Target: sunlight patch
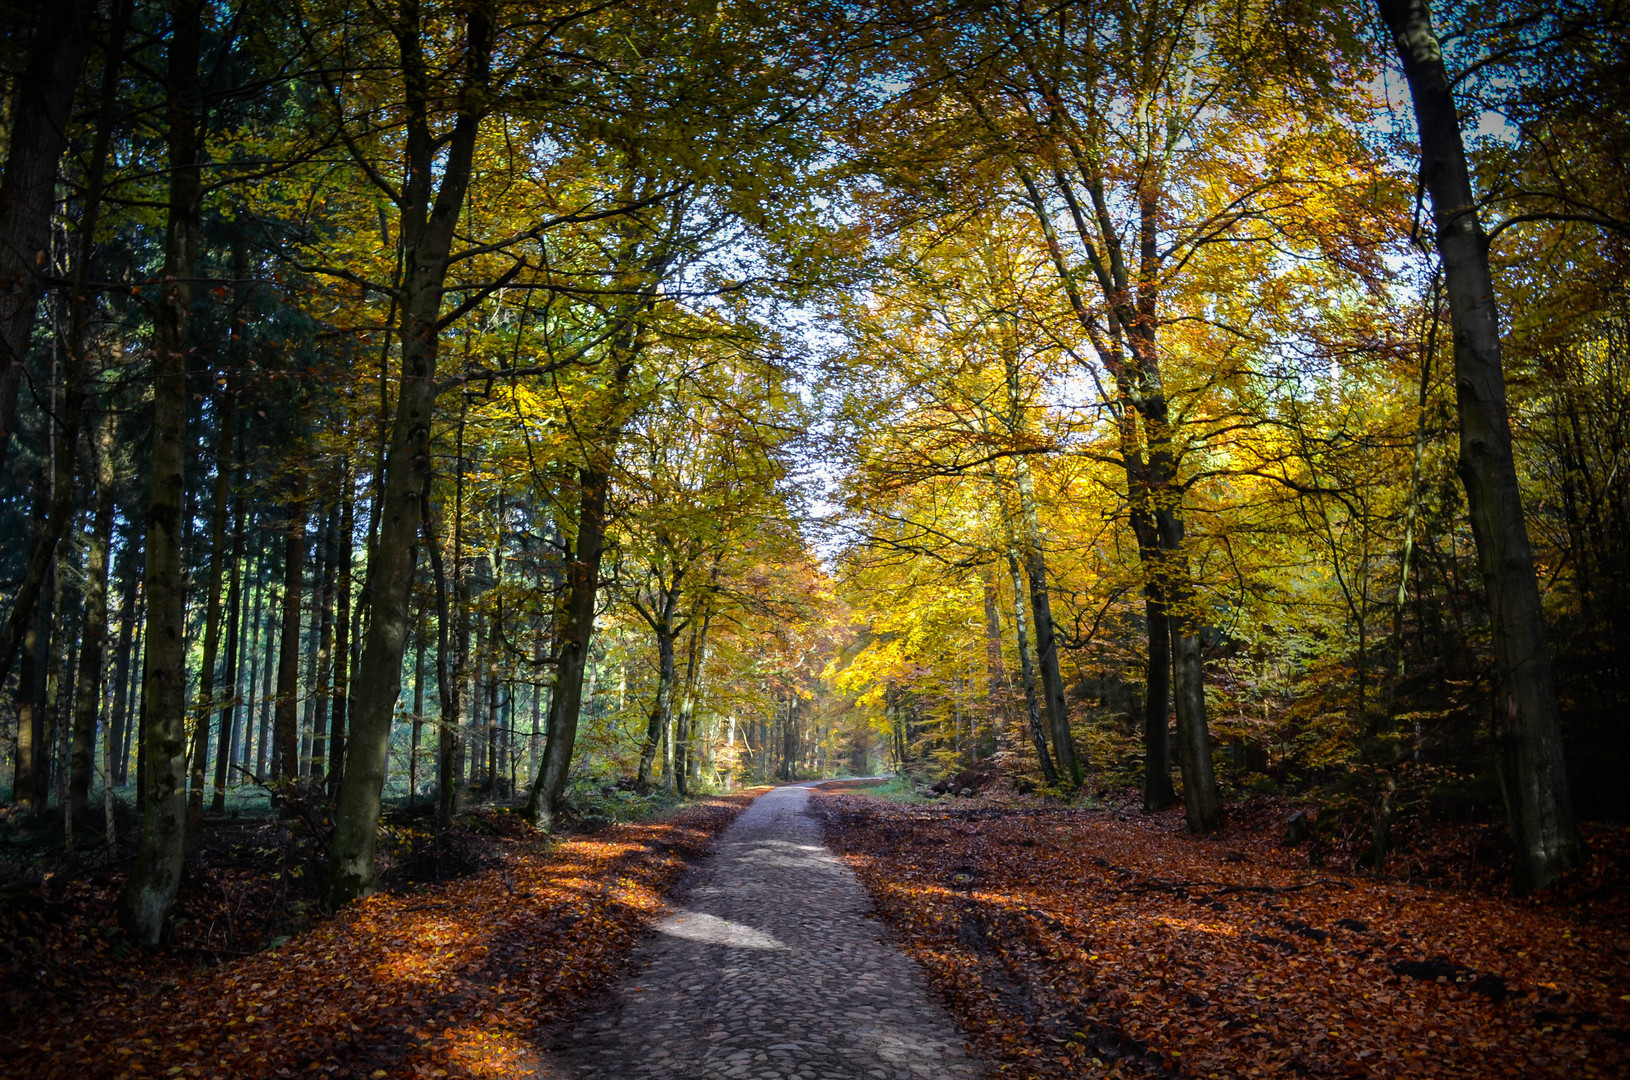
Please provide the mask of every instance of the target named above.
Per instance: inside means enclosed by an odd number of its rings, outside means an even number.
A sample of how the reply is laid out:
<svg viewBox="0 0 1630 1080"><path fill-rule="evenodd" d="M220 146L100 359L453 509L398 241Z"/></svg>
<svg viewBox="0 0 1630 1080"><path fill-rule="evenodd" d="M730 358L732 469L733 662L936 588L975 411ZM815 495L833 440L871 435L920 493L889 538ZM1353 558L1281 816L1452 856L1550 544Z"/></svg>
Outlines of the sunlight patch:
<svg viewBox="0 0 1630 1080"><path fill-rule="evenodd" d="M788 947L771 935L745 925L706 914L682 910L658 924L658 931L669 936L703 943L764 950L782 950Z"/></svg>

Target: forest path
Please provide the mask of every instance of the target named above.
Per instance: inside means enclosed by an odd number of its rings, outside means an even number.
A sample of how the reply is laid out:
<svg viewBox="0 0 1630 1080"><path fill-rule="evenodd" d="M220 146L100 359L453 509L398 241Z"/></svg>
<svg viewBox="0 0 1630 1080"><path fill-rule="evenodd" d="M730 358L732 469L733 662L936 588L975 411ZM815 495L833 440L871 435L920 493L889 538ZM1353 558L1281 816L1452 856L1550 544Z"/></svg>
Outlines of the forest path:
<svg viewBox="0 0 1630 1080"><path fill-rule="evenodd" d="M856 877L823 846L820 823L807 812L811 784L778 788L760 797L722 834L717 851L681 884L676 907L632 956L632 970L613 989L610 1005L575 1025L549 1062L577 1080L660 1077L678 1080L978 1077L983 1071L964 1051L962 1038L944 1011L929 998L922 972L893 946Z"/></svg>

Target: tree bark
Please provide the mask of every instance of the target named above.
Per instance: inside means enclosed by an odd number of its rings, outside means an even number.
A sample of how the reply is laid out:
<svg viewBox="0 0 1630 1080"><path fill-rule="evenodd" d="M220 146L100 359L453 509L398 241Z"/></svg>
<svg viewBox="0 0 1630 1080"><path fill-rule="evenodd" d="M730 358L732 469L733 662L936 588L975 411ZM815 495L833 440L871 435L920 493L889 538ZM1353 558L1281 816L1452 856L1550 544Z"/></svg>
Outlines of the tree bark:
<svg viewBox="0 0 1630 1080"><path fill-rule="evenodd" d="M1378 0L1380 13L1392 37L1411 91L1420 136L1422 181L1432 201L1435 240L1442 262L1453 330L1460 450L1457 470L1467 493L1468 509L1488 601L1498 673L1506 797L1516 851L1515 890L1526 893L1545 888L1579 863L1580 849L1564 757L1556 684L1513 455L1502 364L1500 331L1485 236L1479 220L1453 94L1427 0Z"/></svg>
<svg viewBox="0 0 1630 1080"><path fill-rule="evenodd" d="M424 607L421 602L418 617L415 623L415 649L413 705L408 773L408 808L414 808L417 800L424 701L425 661L427 628Z"/></svg>
<svg viewBox="0 0 1630 1080"><path fill-rule="evenodd" d="M216 478L210 525L210 561L206 589L205 631L199 673L195 723L190 760L188 811L195 826L202 813L211 719L215 709L215 678L222 628L221 584L227 569L227 525L230 509L236 400L228 386L218 395L217 408Z"/></svg>
<svg viewBox="0 0 1630 1080"><path fill-rule="evenodd" d="M1046 784L1052 786L1058 783L1059 775L1049 751L1047 736L1042 722L1027 634L1023 577L1016 549L1010 547L1007 552L1007 561L1014 594L1015 642L1019 655L1021 681L1024 689L1029 731Z"/></svg>
<svg viewBox="0 0 1630 1080"><path fill-rule="evenodd" d="M998 749L1005 749L1009 698L1006 672L1002 657L999 603L999 592L993 580L986 576L982 579L985 632L985 654L987 673L987 704L992 743ZM859 771L864 766L855 766Z"/></svg>
<svg viewBox="0 0 1630 1080"><path fill-rule="evenodd" d="M674 764L676 788L679 794L687 797L691 794L689 782L694 757L690 746L693 736L694 718L702 666L705 662L707 635L711 620L711 612L704 613L701 623L692 625L688 648L682 700L675 727L674 748Z"/></svg>
<svg viewBox="0 0 1630 1080"><path fill-rule="evenodd" d="M553 827L558 803L566 787L582 701L583 678L592 642L601 563L604 551L609 475L591 467L583 467L578 471L579 505L577 535L566 572L566 596L557 649L556 683L547 718L543 759L523 813L535 827L547 830Z"/></svg>
<svg viewBox="0 0 1630 1080"><path fill-rule="evenodd" d="M244 538L246 511L246 501L241 487L234 499L232 534L231 574L225 618L226 650L222 675L223 694L220 708L217 750L215 761L211 810L217 814L224 813L226 790L229 778L229 766L234 756L235 716L238 708L239 650L243 618L242 592L244 572Z"/></svg>
<svg viewBox="0 0 1630 1080"><path fill-rule="evenodd" d="M320 544L322 552L321 568L317 577L321 579L320 597L317 610L318 628L315 636L314 669L310 687L315 707L312 724L312 752L309 772L314 782L322 783L326 767L328 732L332 690L331 673L335 635L334 611L338 556L335 538L340 512L338 507L331 507L325 519Z"/></svg>
<svg viewBox="0 0 1630 1080"><path fill-rule="evenodd" d="M128 535L119 556L121 585L120 594L120 627L114 654L111 729L113 740L118 749L113 782L121 785L126 782L128 773L129 692L132 681L129 677L136 617L138 586L142 576L136 565L140 542L135 535Z"/></svg>
<svg viewBox="0 0 1630 1080"><path fill-rule="evenodd" d="M1082 766L1078 759L1072 737L1057 651L1055 626L1051 614L1046 565L1038 514L1035 505L1028 466L1022 457L1016 460L1018 492L1026 529L1025 562L1045 707L1059 774L1073 788L1078 788L1083 780Z"/></svg>
<svg viewBox="0 0 1630 1080"><path fill-rule="evenodd" d="M355 520L355 499L353 482L348 466L342 470L343 484L341 518L336 542L337 566L335 637L332 666L333 682L328 750L330 763L328 785L331 796L336 798L343 779L350 694L350 672L352 655L350 631L351 627Z"/></svg>
<svg viewBox="0 0 1630 1080"><path fill-rule="evenodd" d="M185 849L186 816L184 763L186 718L184 576L182 551L188 394L186 372L191 295L199 222L200 172L196 93L203 6L198 0L175 0L166 80L170 177L163 288L155 308L153 344L154 393L144 592L147 606L142 739L146 774L141 851L123 892L122 907L126 927L137 942L150 948L161 942L179 883Z"/></svg>
<svg viewBox="0 0 1630 1080"><path fill-rule="evenodd" d="M658 650L658 680L654 704L648 716L648 726L638 767L637 780L642 787L650 782L656 754L668 731L671 715L671 698L676 669L674 633L671 626L658 624L655 628ZM669 755L664 780L665 786L673 788L672 761Z"/></svg>
<svg viewBox="0 0 1630 1080"><path fill-rule="evenodd" d="M283 601L275 575L277 571L274 565L268 572L269 597L260 653L264 658L254 772L258 782L265 783L269 781L276 766L278 752L275 722L276 672L280 665L274 662L272 641L281 639L279 613Z"/></svg>
<svg viewBox="0 0 1630 1080"><path fill-rule="evenodd" d="M285 525L280 642L272 736L273 748L271 775L273 781L292 781L299 777L300 735L298 717L298 694L304 561L306 545L306 522L308 507L302 494L297 488L289 497L288 509L291 516Z"/></svg>
<svg viewBox="0 0 1630 1080"><path fill-rule="evenodd" d="M356 703L337 806L329 874L328 901L336 907L376 891L374 854L391 727L400 693L423 500L429 475L429 437L434 411L442 295L454 234L472 172L476 136L484 113L494 30L486 7L478 2L467 9L458 119L445 139L434 137L425 119L430 87L416 5L392 29L400 47L409 121L405 150L407 165L400 221L404 262L401 311L401 382L385 467L378 542L371 561L372 593L368 630L356 676Z"/></svg>
<svg viewBox="0 0 1630 1080"><path fill-rule="evenodd" d="M1182 550L1184 525L1175 513L1158 508L1155 515L1161 538L1162 593L1169 599L1168 622L1170 626L1178 739L1179 764L1187 822L1192 833L1210 833L1221 826L1221 804L1216 785L1205 703L1202 644L1199 633L1197 602L1190 579L1186 554Z"/></svg>
<svg viewBox="0 0 1630 1080"><path fill-rule="evenodd" d="M451 617L446 576L435 522L437 515L427 490L426 497L423 501L423 538L431 568L437 608L436 674L439 700L437 760L437 816L438 832L446 831L457 809L458 781L457 745L460 675L451 670L454 659L450 653L449 637Z"/></svg>
<svg viewBox="0 0 1630 1080"><path fill-rule="evenodd" d="M1170 627L1164 604L1146 588L1145 605L1148 646L1143 725L1144 756L1143 807L1148 813L1163 809L1176 802L1176 793L1171 783L1170 741L1168 731L1168 717L1172 663L1170 648Z"/></svg>
<svg viewBox="0 0 1630 1080"><path fill-rule="evenodd" d="M105 414L98 417L91 445L96 488L92 527L87 548L79 672L77 680L69 799L76 814L87 813L97 722L101 711L108 614L109 553L113 528L115 471L113 458L115 447L114 418ZM112 785L112 773L104 775L104 784ZM106 742L111 746L113 741L110 729Z"/></svg>
<svg viewBox="0 0 1630 1080"><path fill-rule="evenodd" d="M30 48L28 66L18 85L4 171L0 179L0 469L4 468L15 421L19 392L35 316L44 288L41 272L49 269L50 232L58 164L67 143L70 114L91 41L90 27L96 8L95 0L48 0L37 5L41 15Z"/></svg>

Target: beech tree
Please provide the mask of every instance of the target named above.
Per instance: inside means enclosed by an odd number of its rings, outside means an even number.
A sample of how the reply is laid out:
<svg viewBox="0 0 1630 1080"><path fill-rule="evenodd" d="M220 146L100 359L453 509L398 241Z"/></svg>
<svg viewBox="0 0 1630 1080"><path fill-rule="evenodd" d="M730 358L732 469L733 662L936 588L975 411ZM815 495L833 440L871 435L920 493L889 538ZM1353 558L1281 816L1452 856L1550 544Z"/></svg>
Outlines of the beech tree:
<svg viewBox="0 0 1630 1080"><path fill-rule="evenodd" d="M1513 454L1500 340L1501 333L1484 234L1466 160L1452 88L1426 0L1382 1L1379 6L1407 77L1420 134L1422 186L1431 197L1435 245L1440 255L1452 323L1460 436L1458 473L1464 485L1485 588L1498 664L1507 803L1518 855L1518 890L1542 889L1579 863L1579 843L1564 760L1555 678Z"/></svg>

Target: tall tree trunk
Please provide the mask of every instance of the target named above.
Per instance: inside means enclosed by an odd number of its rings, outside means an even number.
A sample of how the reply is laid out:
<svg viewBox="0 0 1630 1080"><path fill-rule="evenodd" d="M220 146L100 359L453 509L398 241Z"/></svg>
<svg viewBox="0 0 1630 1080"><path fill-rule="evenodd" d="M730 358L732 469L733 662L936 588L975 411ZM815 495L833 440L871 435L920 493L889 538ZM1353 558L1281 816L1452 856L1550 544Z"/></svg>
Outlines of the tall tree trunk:
<svg viewBox="0 0 1630 1080"><path fill-rule="evenodd" d="M1458 471L1467 494L1468 510L1487 596L1498 675L1507 804L1517 856L1515 886L1520 894L1542 889L1579 864L1580 848L1564 758L1556 684L1513 455L1502 364L1500 332L1485 237L1479 220L1452 91L1427 0L1378 0L1381 15L1390 31L1409 84L1420 136L1422 181L1432 201L1436 244L1442 261L1453 329L1460 439Z"/></svg>
<svg viewBox="0 0 1630 1080"><path fill-rule="evenodd" d="M604 550L609 475L585 466L578 473L579 504L577 533L566 571L566 597L560 625L555 687L548 715L543 758L523 813L534 826L547 830L553 828L557 807L567 782L582 700L583 677L592 642L601 563Z"/></svg>
<svg viewBox="0 0 1630 1080"><path fill-rule="evenodd" d="M298 717L298 696L304 561L306 546L306 519L309 507L297 489L288 500L288 511L291 516L285 525L285 550L284 554L280 643L275 704L273 712L273 756L271 774L273 780L293 781L299 777L300 735Z"/></svg>
<svg viewBox="0 0 1630 1080"><path fill-rule="evenodd" d="M486 732L487 756L487 781L489 798L499 797L499 780L502 770L500 751L501 738L499 652L501 637L502 608L499 603L488 618L485 668L487 680Z"/></svg>
<svg viewBox="0 0 1630 1080"><path fill-rule="evenodd" d="M1143 807L1148 813L1163 809L1176 802L1176 793L1171 782L1170 744L1168 730L1168 708L1172 667L1170 647L1170 627L1164 604L1146 584L1145 605L1148 648L1145 687L1143 734L1145 761L1143 788Z"/></svg>
<svg viewBox="0 0 1630 1080"><path fill-rule="evenodd" d="M129 0L120 0L107 47L100 107L77 229L66 353L58 399L51 411L54 435L51 497L42 527L36 530L24 578L12 598L12 613L0 644L0 682L9 672L41 587L72 518L79 437L87 402L94 389L95 376L85 345L93 307L88 286L103 193L114 118L118 70L131 11ZM28 248L39 264L26 269L27 279L8 276L18 269L17 250L6 245L21 241L6 230L32 216L30 207L7 205L11 172L0 183L0 355L0 457L2 470L16 403L16 376L20 373L39 296L35 274L45 269L46 245ZM79 52L67 90L70 100L84 57L84 42L54 42L51 46L63 53ZM25 86L23 107L54 107L53 103L41 100ZM48 195L62 145L56 145L45 180ZM41 33L60 31L62 26L49 11L44 17ZM13 136L23 136L37 118L20 116ZM36 142L42 133L29 129L25 137ZM14 344L8 334L17 329L24 335ZM47 80L61 76L62 72L43 72ZM37 194L24 191L18 196L26 200ZM78 0L66 8L80 7Z"/></svg>
<svg viewBox="0 0 1630 1080"><path fill-rule="evenodd" d="M675 636L670 623L665 622L655 627L658 650L658 681L653 706L648 716L648 726L638 768L637 780L642 787L650 782L656 754L670 726L672 690L676 671ZM673 784L671 756L665 755L664 785L672 790Z"/></svg>
<svg viewBox="0 0 1630 1080"><path fill-rule="evenodd" d="M1057 651L1055 627L1051 616L1046 564L1038 515L1034 500L1028 465L1022 457L1016 460L1018 494L1026 530L1025 561L1045 707L1059 773L1062 779L1073 788L1079 787L1084 777L1073 742Z"/></svg>
<svg viewBox="0 0 1630 1080"><path fill-rule="evenodd" d="M28 65L18 85L4 171L0 178L0 469L4 468L15 419L20 386L38 303L45 290L42 272L47 271L58 164L67 143L70 115L92 37L89 29L97 6L93 0L66 0L37 4L41 16L31 41Z"/></svg>
<svg viewBox="0 0 1630 1080"><path fill-rule="evenodd" d="M338 527L339 507L330 507L323 527L322 546L321 594L318 609L318 630L316 635L315 670L311 686L315 702L312 727L312 758L310 774L314 781L321 782L324 776L327 753L327 741L331 700L331 666L334 644L334 614L338 556L334 535Z"/></svg>
<svg viewBox="0 0 1630 1080"><path fill-rule="evenodd" d="M141 576L136 564L139 541L131 530L119 555L119 573L121 581L119 608L120 627L114 653L112 697L110 726L113 742L118 749L112 782L122 785L127 781L128 751L130 671L137 604L137 591Z"/></svg>
<svg viewBox="0 0 1630 1080"><path fill-rule="evenodd" d="M70 790L71 806L80 815L87 812L96 730L103 697L103 668L108 618L109 552L113 530L115 469L113 459L116 441L113 416L105 414L98 417L91 445L96 489L91 532L87 548L84 590L84 608L74 724ZM103 783L112 785L112 773L106 772ZM106 743L113 745L111 728Z"/></svg>
<svg viewBox="0 0 1630 1080"><path fill-rule="evenodd" d="M36 601L32 606L20 640L21 659L15 707L18 729L13 775L13 797L19 807L26 810L44 809L48 794L38 779L40 759L49 755L49 747L44 741L44 674L46 667L44 651L48 646L52 612ZM34 485L35 512L31 515L38 528L50 500L48 468L42 467Z"/></svg>
<svg viewBox="0 0 1630 1080"><path fill-rule="evenodd" d="M418 790L421 738L423 722L427 621L424 605L421 601L414 630L415 638L415 653L412 721L408 773L408 806L411 810L416 806Z"/></svg>
<svg viewBox="0 0 1630 1080"><path fill-rule="evenodd" d="M691 794L688 783L694 758L690 746L693 736L694 719L702 667L705 662L707 634L711 620L711 612L706 612L699 624L693 623L688 647L682 698L675 729L675 777L678 794L687 797Z"/></svg>
<svg viewBox="0 0 1630 1080"><path fill-rule="evenodd" d="M270 636L263 620L263 605L269 582L262 579L266 572L269 561L263 539L257 542L258 554L255 572L253 609L245 629L243 651L250 661L247 675L240 763L241 772L257 779L262 775L259 760L264 732L257 739L257 717L262 710L263 701L259 693L261 659Z"/></svg>
<svg viewBox="0 0 1630 1080"><path fill-rule="evenodd" d="M437 516L427 488L426 498L422 501L424 538L432 573L437 609L437 629L436 670L439 703L437 762L437 813L438 833L444 832L451 822L457 807L458 783L457 741L460 677L452 669L455 662L449 641L451 614L449 608L447 580L435 523Z"/></svg>
<svg viewBox="0 0 1630 1080"><path fill-rule="evenodd" d="M215 709L215 678L222 627L221 585L226 572L227 532L231 495L231 480L234 470L232 448L236 426L234 391L229 385L217 396L218 434L215 454L216 480L211 514L209 567L206 597L205 631L199 674L194 734L190 756L189 813L195 826L202 812L211 718Z"/></svg>
<svg viewBox="0 0 1630 1080"><path fill-rule="evenodd" d="M219 733L213 780L211 811L217 814L224 813L226 789L229 779L229 767L234 757L235 718L239 702L239 649L243 619L242 591L244 572L244 539L246 511L246 500L241 487L234 499L232 534L231 575L228 592L225 628L227 646L222 675L223 694L219 717Z"/></svg>
<svg viewBox="0 0 1630 1080"><path fill-rule="evenodd" d="M142 765L144 758L144 741L142 733L145 725L145 697L141 678L131 678L130 683L130 693L128 714L131 718L126 727L126 743L130 742L133 734L135 739L137 803L139 807L145 805L145 773ZM145 552L144 548L142 578L138 585L136 600L135 640L133 647L133 665L145 672L146 640L146 593L140 586L145 583ZM128 748L126 754L126 766L128 770Z"/></svg>
<svg viewBox="0 0 1630 1080"><path fill-rule="evenodd" d="M272 779L272 772L276 765L278 752L274 718L276 694L275 679L279 664L274 662L273 641L281 642L279 612L283 603L276 578L276 566L270 566L268 572L268 584L269 596L260 653L264 658L264 668L261 674L261 693L254 773L259 783L265 783Z"/></svg>
<svg viewBox="0 0 1630 1080"><path fill-rule="evenodd" d="M203 6L198 0L174 0L167 80L170 180L163 288L155 308L153 344L154 395L144 592L147 606L142 745L146 760L142 843L138 860L126 883L122 901L125 923L137 943L151 947L160 943L179 883L185 849L185 721L186 717L184 575L182 556L187 407L186 357L199 217L200 179L196 93Z"/></svg>
<svg viewBox="0 0 1630 1080"><path fill-rule="evenodd" d="M1015 160L1073 312L1114 381L1116 392L1110 404L1115 412L1147 599L1158 604L1165 613L1167 636L1175 652L1174 676L1185 806L1190 830L1209 833L1221 825L1220 806L1210 759L1210 741L1204 706L1204 672L1186 560L1172 543L1181 544L1181 488L1177 486L1171 427L1157 350L1156 331L1162 272L1159 240L1158 163L1145 159L1139 163L1149 180L1138 202L1139 224L1136 275L1130 273L1121 235L1110 225L1101 176L1086 176L1100 230L1095 235L1077 191L1061 169L1052 170L1105 301L1108 334L1087 307L1061 247L1035 177ZM1164 695L1156 667L1158 623L1151 617L1145 736L1164 726ZM1146 806L1164 795L1161 782L1147 772L1158 760L1161 746L1146 746ZM1076 164L1089 172L1078 147L1070 147Z"/></svg>
<svg viewBox="0 0 1630 1080"><path fill-rule="evenodd" d="M999 591L995 583L990 577L982 575L985 640L985 657L987 673L986 697L992 744L995 749L1005 749L1009 716L1009 695L1007 673L1002 659ZM856 772L863 771L864 765L855 765Z"/></svg>
<svg viewBox="0 0 1630 1080"><path fill-rule="evenodd" d="M798 699L795 693L789 689L784 729L782 778L790 782L797 780L797 768L800 745L800 734L797 719L797 705Z"/></svg>
<svg viewBox="0 0 1630 1080"><path fill-rule="evenodd" d="M1190 579L1186 554L1182 550L1183 524L1174 512L1157 508L1156 517L1162 541L1162 590L1170 602L1168 616L1171 638L1180 769L1187 822L1191 832L1210 833L1221 826L1221 805L1215 779L1204 692L1204 671L1197 602Z"/></svg>
<svg viewBox="0 0 1630 1080"><path fill-rule="evenodd" d="M80 217L69 325L69 378L65 387L64 428L76 436L85 409L96 390L97 377L87 355L86 341L94 311L89 286L117 101L118 78L126 34L132 16L133 0L119 0L104 54L100 108ZM85 811L97 718L101 706L103 666L107 633L108 560L113 520L113 486L115 482L115 419L105 414L99 416L90 449L96 487L96 505L87 572L78 705L75 726L75 770L70 811ZM114 775L110 769L104 777L108 843L114 835L111 790ZM109 729L105 742L111 750L114 733ZM73 453L75 437L63 447Z"/></svg>
<svg viewBox="0 0 1630 1080"><path fill-rule="evenodd" d="M100 108L78 225L77 247L73 265L74 285L69 301L68 360L64 389L63 428L53 476L59 486L52 510L66 520L72 499L71 475L80 419L94 390L95 377L85 347L93 308L88 286L105 181L105 172L114 118L118 73L132 6L130 0L120 0L106 47ZM66 830L70 851L72 846L72 817L87 813L97 722L101 709L108 617L108 568L114 512L114 418L100 414L90 448L96 486L92 528L88 546L76 705L74 716ZM104 742L109 751L104 779L108 843L114 842L111 760L116 734L108 729ZM52 545L47 552L35 551L35 558L54 553L56 533L49 521L36 542Z"/></svg>
<svg viewBox="0 0 1630 1080"><path fill-rule="evenodd" d="M347 465L342 471L343 480L341 520L337 538L337 606L335 622L336 643L334 647L332 709L330 720L329 751L330 766L329 785L330 797L336 797L343 778L348 711L350 698L351 636L351 594L353 586L355 507L354 484Z"/></svg>
<svg viewBox="0 0 1630 1080"><path fill-rule="evenodd" d="M534 782L537 777L541 738L542 700L546 689L535 680L532 685L531 702L531 731L528 743L528 785ZM541 626L537 629L534 647L534 681L537 677L536 673L543 671L546 655L545 635Z"/></svg>
<svg viewBox="0 0 1630 1080"><path fill-rule="evenodd" d="M374 853L391 727L400 693L418 538L429 471L429 436L434 410L442 296L454 234L471 175L476 138L486 99L494 30L486 6L473 3L466 12L464 63L458 118L446 136L434 136L424 118L430 79L421 49L417 7L392 29L399 44L410 118L405 147L407 166L400 222L404 260L401 312L401 381L384 478L378 543L371 562L372 597L367 635L356 675L356 702L335 819L327 899L335 907L375 891Z"/></svg>
<svg viewBox="0 0 1630 1080"><path fill-rule="evenodd" d="M1008 568L1014 594L1015 644L1019 654L1021 682L1024 690L1029 732L1046 784L1052 786L1058 783L1059 775L1049 751L1047 736L1042 721L1028 639L1024 582L1016 549L1010 547L1007 552Z"/></svg>
<svg viewBox="0 0 1630 1080"><path fill-rule="evenodd" d="M78 578L78 569L72 548L53 569L51 579L51 608L59 614L52 621L46 680L45 715L48 729L43 744L52 747L52 753L40 760L45 767L39 778L39 790L49 789L54 776L57 804L65 811L65 835L70 858L72 853L71 805L68 798L68 782L71 724L66 716L68 701L64 693L65 676L73 675L75 642L72 635L64 632L71 620L72 598L70 589L65 586L64 578Z"/></svg>
<svg viewBox="0 0 1630 1080"><path fill-rule="evenodd" d="M300 711L300 777L312 777L314 764L320 777L321 767L314 756L318 748L318 702L327 703L321 686L322 640L321 625L329 615L325 607L329 600L329 546L332 531L333 515L331 506L326 512L319 509L316 535L313 541L313 563L310 575L311 613L306 627L304 640L306 673Z"/></svg>

